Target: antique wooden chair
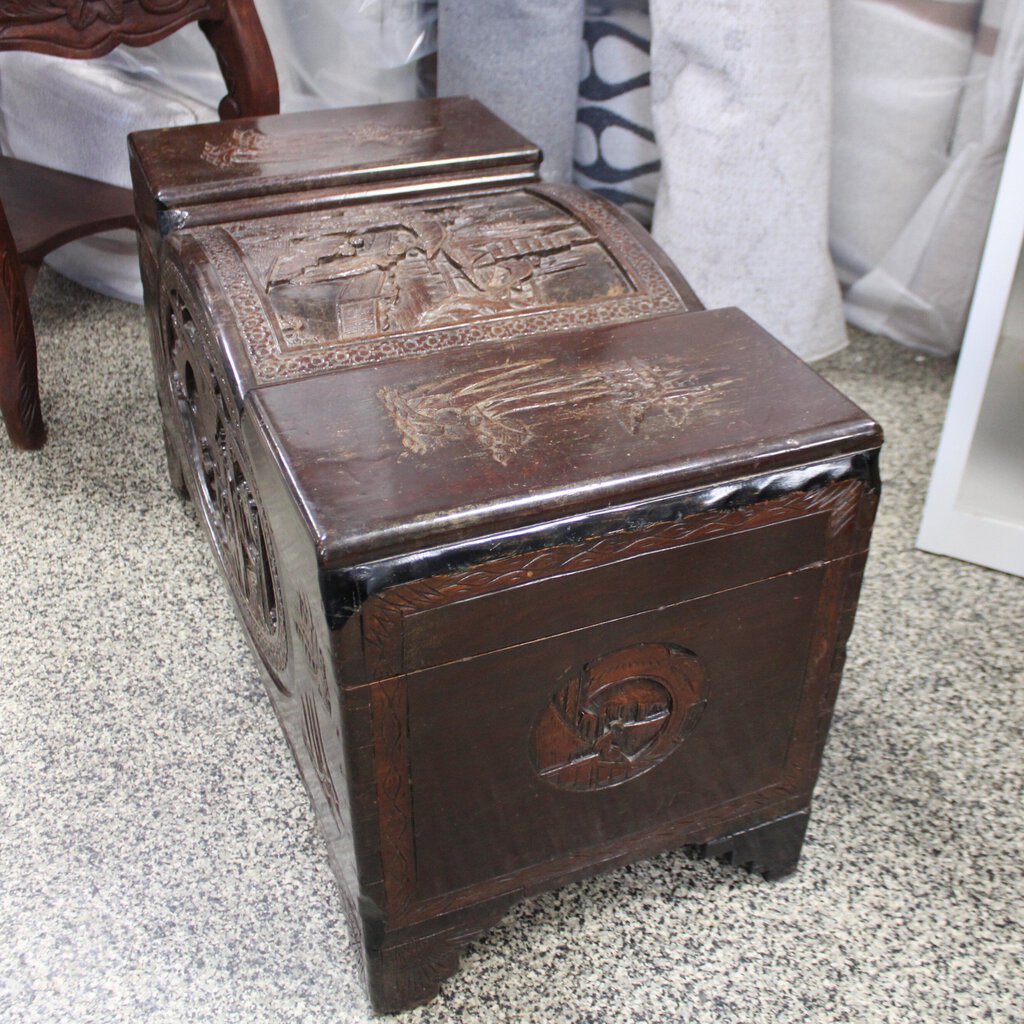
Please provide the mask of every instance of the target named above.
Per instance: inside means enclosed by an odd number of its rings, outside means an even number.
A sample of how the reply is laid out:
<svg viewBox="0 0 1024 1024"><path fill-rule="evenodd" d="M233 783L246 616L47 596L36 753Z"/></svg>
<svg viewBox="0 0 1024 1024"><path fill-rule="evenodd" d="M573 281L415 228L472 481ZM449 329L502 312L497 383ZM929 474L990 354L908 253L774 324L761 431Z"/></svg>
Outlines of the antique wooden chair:
<svg viewBox="0 0 1024 1024"><path fill-rule="evenodd" d="M73 239L114 228L135 226L131 191L12 158L0 157L0 406L10 439L17 448L41 448L46 437L38 390L36 343L28 300L44 255ZM216 53L228 91L218 107L221 119L276 114L279 108L278 85L272 57L252 0L0 0L0 50L26 50L69 58L90 59L104 55L120 44L148 46L196 20Z"/></svg>

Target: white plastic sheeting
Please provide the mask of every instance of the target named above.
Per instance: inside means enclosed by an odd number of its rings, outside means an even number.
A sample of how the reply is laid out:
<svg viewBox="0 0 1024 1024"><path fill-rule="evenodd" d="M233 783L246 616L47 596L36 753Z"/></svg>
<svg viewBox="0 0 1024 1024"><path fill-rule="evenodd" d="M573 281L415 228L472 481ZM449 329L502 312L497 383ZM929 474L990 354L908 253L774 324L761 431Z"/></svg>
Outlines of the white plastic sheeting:
<svg viewBox="0 0 1024 1024"><path fill-rule="evenodd" d="M835 122L833 141L832 242L838 273L846 288L845 311L851 323L941 356L959 350L1024 70L1024 0L834 0Z"/></svg>
<svg viewBox="0 0 1024 1024"><path fill-rule="evenodd" d="M533 0L504 0L494 8L514 31L497 32L468 22L483 9L467 0L445 0L446 9L467 22L453 29L442 62L469 92L483 93L500 71L529 101L517 101L514 122L524 134L546 140L564 175L566 137L551 114L574 107L574 71L583 56L575 155L577 180L647 213L658 184L657 153L665 164L655 231L708 303L740 303L806 358L817 358L842 344L835 280L842 284L845 314L854 323L940 355L958 349L1024 66L1024 0L830 0L830 6L785 0L652 0L650 13L644 0L588 0L588 26L600 19L612 29L589 32L575 49L568 37L552 52L553 31L536 46L525 45L530 16L578 23L580 0L556 6ZM149 49L121 49L96 63L64 62L29 54L0 54L0 146L9 153L127 185L123 140L126 130L212 118L223 87L210 49L193 26ZM416 93L415 59L434 47L436 6L421 0L256 0L276 60L284 111L405 99ZM91 286L130 297L122 272L134 261L132 241L97 241L86 256L53 255L61 270ZM652 12L658 137L655 141L647 56ZM486 62L468 52L491 32ZM120 270L103 254L121 244Z"/></svg>
<svg viewBox="0 0 1024 1024"><path fill-rule="evenodd" d="M130 185L125 137L131 131L217 119L216 107L226 90L213 51L194 23L153 46L139 49L121 47L99 60L85 62L17 52L0 54L0 148L4 153L126 187ZM254 0L275 58L283 111L386 102L414 98L417 89L415 61L434 47L436 17L416 0ZM142 301L134 234L124 230L91 237L56 250L46 260L55 269L90 288L131 301Z"/></svg>

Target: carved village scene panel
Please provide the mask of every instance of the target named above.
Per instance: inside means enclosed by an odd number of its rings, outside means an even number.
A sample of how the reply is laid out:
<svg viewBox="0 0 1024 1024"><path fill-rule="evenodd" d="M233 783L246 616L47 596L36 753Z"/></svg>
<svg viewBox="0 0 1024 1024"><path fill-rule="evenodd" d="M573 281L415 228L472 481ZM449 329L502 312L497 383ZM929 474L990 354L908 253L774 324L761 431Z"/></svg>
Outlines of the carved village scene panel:
<svg viewBox="0 0 1024 1024"><path fill-rule="evenodd" d="M263 228L259 221L231 226L231 234L241 247L278 320L285 352L317 346L363 342L384 336L432 331L515 314L616 299L634 293L635 287L592 230L567 210L530 191L510 191L490 195L372 204L292 217L287 231L276 217Z"/></svg>

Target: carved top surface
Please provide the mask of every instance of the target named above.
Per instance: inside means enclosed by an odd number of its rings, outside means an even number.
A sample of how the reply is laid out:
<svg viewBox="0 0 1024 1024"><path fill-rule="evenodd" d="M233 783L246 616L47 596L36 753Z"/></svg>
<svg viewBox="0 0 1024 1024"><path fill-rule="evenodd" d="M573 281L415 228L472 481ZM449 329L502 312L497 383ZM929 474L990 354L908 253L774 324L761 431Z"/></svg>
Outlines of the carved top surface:
<svg viewBox="0 0 1024 1024"><path fill-rule="evenodd" d="M203 17L222 17L224 0L5 0L0 7L0 49L24 49L70 57L96 57L120 44L147 45L171 33L190 21Z"/></svg>
<svg viewBox="0 0 1024 1024"><path fill-rule="evenodd" d="M338 566L550 518L865 451L881 443L877 425L736 309L681 314L594 328L576 334L515 337L501 345L470 345L254 389L246 401L291 479L326 564Z"/></svg>
<svg viewBox="0 0 1024 1024"><path fill-rule="evenodd" d="M188 234L198 245L234 309L243 358L260 384L493 340L595 326L685 310L687 305L649 247L641 242L616 210L579 190L550 185L424 199L369 203L310 213L272 217L196 229Z"/></svg>
<svg viewBox="0 0 1024 1024"><path fill-rule="evenodd" d="M348 185L354 183L463 172L519 164L527 177L540 161L537 148L475 100L461 97L288 114L143 132L132 135L132 148L153 197L164 207Z"/></svg>

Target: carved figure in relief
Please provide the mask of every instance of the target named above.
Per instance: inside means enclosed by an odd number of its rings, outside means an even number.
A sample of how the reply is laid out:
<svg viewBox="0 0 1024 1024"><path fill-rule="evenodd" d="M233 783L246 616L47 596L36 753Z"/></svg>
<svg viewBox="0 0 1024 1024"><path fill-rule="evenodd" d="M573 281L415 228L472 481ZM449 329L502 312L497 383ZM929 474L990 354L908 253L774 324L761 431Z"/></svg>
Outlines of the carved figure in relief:
<svg viewBox="0 0 1024 1024"><path fill-rule="evenodd" d="M591 403L609 403L623 429L635 434L653 409L664 414L675 427L683 426L697 404L710 402L730 381L705 384L687 368L651 364L639 358L577 373L548 368L556 359L548 358L466 373L406 388L382 388L378 393L402 437L404 447L420 455L469 436L485 447L496 461L505 466L534 436L530 421L545 410L574 410Z"/></svg>
<svg viewBox="0 0 1024 1024"><path fill-rule="evenodd" d="M633 291L633 286L590 229L572 215L535 195L520 192L429 203L394 203L342 209L313 222L311 230L269 246L252 235L245 240L249 256L258 264L264 261L265 285L289 348L425 330L524 311L617 297Z"/></svg>
<svg viewBox="0 0 1024 1024"><path fill-rule="evenodd" d="M531 742L534 766L543 779L563 789L594 790L622 783L654 767L668 756L679 742L696 727L707 703L705 676L700 662L694 653L674 644L646 643L612 652L585 665L553 698L536 725Z"/></svg>
<svg viewBox="0 0 1024 1024"><path fill-rule="evenodd" d="M347 828L341 807L341 802L331 769L318 714L312 695L307 693L302 697L302 734L304 744L313 764L314 771L321 786L336 823L343 832L347 832Z"/></svg>

